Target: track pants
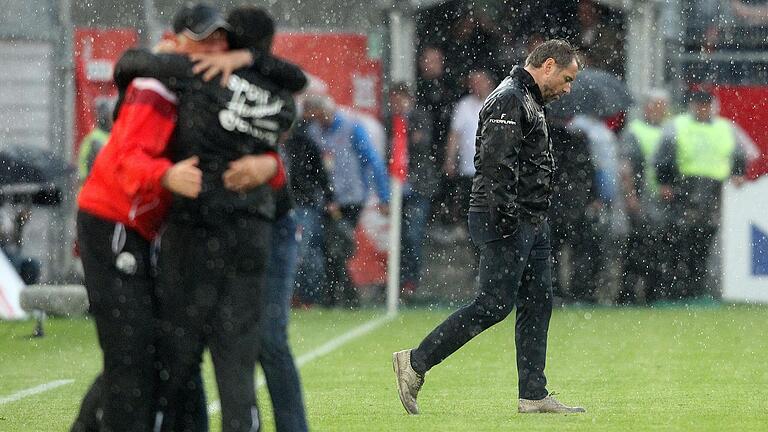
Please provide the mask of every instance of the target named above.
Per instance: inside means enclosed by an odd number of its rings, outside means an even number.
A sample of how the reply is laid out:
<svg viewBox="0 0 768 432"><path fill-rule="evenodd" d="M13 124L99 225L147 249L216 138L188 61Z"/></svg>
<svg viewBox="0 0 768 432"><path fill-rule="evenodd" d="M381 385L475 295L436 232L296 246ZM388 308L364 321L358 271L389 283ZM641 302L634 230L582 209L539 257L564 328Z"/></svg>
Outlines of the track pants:
<svg viewBox="0 0 768 432"><path fill-rule="evenodd" d="M548 222L536 223L521 221L516 234L502 239L492 226L488 213L470 212L469 227L472 240L480 250L479 279L479 293L474 301L455 312L431 332L411 354L411 361L413 369L422 375L445 359L483 331L505 319L516 307L516 328L515 335L519 393L519 398L539 400L548 395L544 370L546 361L547 337L552 310L552 288L550 232Z"/></svg>
<svg viewBox="0 0 768 432"><path fill-rule="evenodd" d="M149 242L134 231L117 224L81 211L77 217L78 236L91 314L95 320L98 338L103 354L103 371L99 383L102 390L96 394L89 393L84 401L85 407L92 406L91 401L94 396L101 400L101 430L110 432L125 431L137 432L150 431L154 422L156 378L153 286L151 272ZM73 428L80 427L77 423L84 423L87 416L81 414Z"/></svg>
<svg viewBox="0 0 768 432"><path fill-rule="evenodd" d="M154 340L157 336L155 315L157 308L153 275L150 269L150 244L134 232L112 222L81 212L78 216L78 234L92 313L96 320L100 343L105 354L105 365L112 365L95 379L82 401L79 413L72 427L72 432L95 432L101 430L123 430L138 431L149 430L156 421L156 396L137 398L130 395L144 395L157 388L159 365ZM186 421L184 427L195 432L208 431L208 422L205 399L198 369L193 375L197 385L196 391L177 393L178 403L185 407ZM131 272L131 259L125 255L118 261L122 253L131 254L137 261L135 272ZM136 367L123 367L113 359L117 351L122 360ZM110 337L123 332L122 337ZM171 431L163 424L163 431ZM126 397L131 403L126 405Z"/></svg>
<svg viewBox="0 0 768 432"><path fill-rule="evenodd" d="M263 220L250 218L236 221L223 221L215 227L170 221L161 237L158 264L157 290L160 322L160 352L162 357L161 388L161 407L173 417L179 416L180 408L170 396L180 389L194 390L196 384L193 378L194 371L200 364L204 347L209 348L214 366L221 404L223 432L259 431L260 427L254 384L254 371L259 352L259 329L260 295L264 281L265 263L272 225Z"/></svg>

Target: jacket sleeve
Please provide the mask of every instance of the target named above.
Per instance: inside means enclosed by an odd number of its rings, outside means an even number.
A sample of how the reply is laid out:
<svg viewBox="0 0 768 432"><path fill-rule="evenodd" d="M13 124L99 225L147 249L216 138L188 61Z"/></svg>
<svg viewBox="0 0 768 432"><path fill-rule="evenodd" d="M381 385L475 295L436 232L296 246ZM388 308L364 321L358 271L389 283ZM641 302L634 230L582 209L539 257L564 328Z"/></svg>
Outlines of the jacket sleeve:
<svg viewBox="0 0 768 432"><path fill-rule="evenodd" d="M253 49L251 51L254 61L251 67L252 70L262 75L280 87L285 89L293 93L301 91L307 86L308 80L306 75L298 66L279 58L261 50Z"/></svg>
<svg viewBox="0 0 768 432"><path fill-rule="evenodd" d="M634 194L639 195L644 183L644 177L645 173L644 160L638 141L634 134L625 131L620 140L622 147L621 156L629 172L626 173L631 187Z"/></svg>
<svg viewBox="0 0 768 432"><path fill-rule="evenodd" d="M418 150L419 156L423 158L427 158L431 156L431 150L433 135L433 123L431 115L427 112L419 109L415 113L413 117L413 124L410 128L414 131L413 135L416 142L412 143L412 147Z"/></svg>
<svg viewBox="0 0 768 432"><path fill-rule="evenodd" d="M162 190L161 179L173 163L166 157L167 146L175 126L175 106L150 90L138 90L130 88L126 97L126 102L120 116L121 127L113 132L120 134L112 142L120 145L118 152L121 156L117 158L116 174L122 188L131 197L147 194L151 195L158 194Z"/></svg>
<svg viewBox="0 0 768 432"><path fill-rule="evenodd" d="M362 166L366 168L370 168L379 200L383 203L389 203L389 181L385 165L381 157L372 145L369 135L362 125L357 124L353 130L352 144L360 160Z"/></svg>
<svg viewBox="0 0 768 432"><path fill-rule="evenodd" d="M325 203L332 203L336 201L333 185L325 168L321 152L318 146L312 138L305 134L302 134L303 144L305 145L307 158L305 162L309 171L308 177L314 180L322 192Z"/></svg>
<svg viewBox="0 0 768 432"><path fill-rule="evenodd" d="M113 77L118 90L126 88L134 78L142 77L155 78L165 85L171 91L178 92L194 77L191 61L185 56L174 54L155 54L145 49L128 49L116 63Z"/></svg>
<svg viewBox="0 0 768 432"><path fill-rule="evenodd" d="M512 94L507 94L496 98L483 108L480 115L482 163L480 169L486 182L491 223L502 237L514 234L518 228L519 220L519 212L517 203L519 176L519 156L524 140L521 126L522 116L522 104L518 97Z"/></svg>
<svg viewBox="0 0 768 432"><path fill-rule="evenodd" d="M287 92L281 92L279 96L283 99L284 104L276 119L281 131L288 131L294 124L296 120L297 109L296 104L291 94Z"/></svg>
<svg viewBox="0 0 768 432"><path fill-rule="evenodd" d="M661 140L660 146L655 158L656 173L659 183L663 185L669 185L673 183L679 172L677 164L677 141L675 128L671 125L667 125L664 129Z"/></svg>
<svg viewBox="0 0 768 432"><path fill-rule="evenodd" d="M749 162L759 156L759 152L754 142L751 138L739 125L734 123L733 125L736 147L734 151L734 155L732 171L732 176L742 176L746 175Z"/></svg>
<svg viewBox="0 0 768 432"><path fill-rule="evenodd" d="M269 186L274 190L278 190L285 187L287 182L287 175L286 171L285 166L282 159L278 153L274 151L264 153L276 160L277 168L276 172L273 176L268 182Z"/></svg>

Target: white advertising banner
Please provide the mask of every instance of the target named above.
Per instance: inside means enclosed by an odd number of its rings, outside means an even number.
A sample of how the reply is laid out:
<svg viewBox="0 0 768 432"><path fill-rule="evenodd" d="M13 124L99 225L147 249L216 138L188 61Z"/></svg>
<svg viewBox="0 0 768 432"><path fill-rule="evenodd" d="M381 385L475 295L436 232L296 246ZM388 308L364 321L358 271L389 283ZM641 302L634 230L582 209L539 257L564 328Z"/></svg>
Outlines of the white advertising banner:
<svg viewBox="0 0 768 432"><path fill-rule="evenodd" d="M26 318L26 314L22 309L20 305L20 294L25 285L10 262L5 254L0 249L0 319L7 320L23 319Z"/></svg>
<svg viewBox="0 0 768 432"><path fill-rule="evenodd" d="M768 303L768 178L763 177L757 181L738 187L729 184L724 188L721 234L722 253L724 274L722 291L723 299L739 302L755 302Z"/></svg>

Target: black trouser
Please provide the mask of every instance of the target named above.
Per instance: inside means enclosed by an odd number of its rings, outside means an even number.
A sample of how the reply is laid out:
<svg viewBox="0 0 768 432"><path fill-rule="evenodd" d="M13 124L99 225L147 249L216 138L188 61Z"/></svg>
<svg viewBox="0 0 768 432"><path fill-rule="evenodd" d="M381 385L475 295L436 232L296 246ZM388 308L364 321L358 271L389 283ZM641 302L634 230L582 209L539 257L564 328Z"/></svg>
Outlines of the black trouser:
<svg viewBox="0 0 768 432"><path fill-rule="evenodd" d="M155 316L157 307L150 261L150 244L135 232L112 222L82 212L78 214L78 236L92 313L95 319L100 342L105 355L105 370L94 381L83 399L79 413L72 427L72 432L94 432L103 428L107 430L150 430L155 421L155 395L145 397L149 389L156 390L158 375L155 350L156 326ZM191 431L206 431L208 427L206 407L199 371L194 379L200 383L198 392L180 392L177 396L184 406L191 406L188 410ZM136 270L131 274L131 267L125 260L127 256L123 255L124 271L117 269L117 257L124 252L131 254L137 262ZM130 412L130 418L137 421L125 421L125 414ZM133 401L130 406L126 404L126 398ZM107 372L107 364L112 365ZM143 395L140 399L133 395Z"/></svg>
<svg viewBox="0 0 768 432"><path fill-rule="evenodd" d="M180 391L178 395L178 404L184 408L180 421L169 417L161 417L162 423L161 432L182 431L208 432L209 428L206 400L203 389L202 378L199 372L194 376L195 391ZM81 408L70 432L98 432L101 428L100 424L103 411L103 398L105 387L103 376L99 375L94 381L81 402Z"/></svg>
<svg viewBox="0 0 768 432"><path fill-rule="evenodd" d="M195 389L194 371L201 362L203 350L207 345L212 356L221 403L223 432L259 430L260 424L254 386L254 373L259 351L259 327L260 295L264 281L264 272L271 227L269 223L261 219L246 218L229 221L224 219L217 227L199 226L171 221L162 235L158 264L157 290L161 324L160 341L161 353L170 353L162 359L163 369L161 394L175 394L178 388ZM164 398L164 409L174 417L179 417L181 408L174 405L174 398Z"/></svg>
<svg viewBox="0 0 768 432"><path fill-rule="evenodd" d="M346 267L349 259L354 255L355 251L354 230L358 223L362 209L362 205L345 205L340 207L342 219L352 230L352 240L351 245L352 249L341 253L336 252L329 253L330 250L335 248L328 247L328 242L332 242L336 239L326 239L326 245L325 249L327 264L327 278L329 285L324 301L325 306L333 306L341 303L346 306L356 306L358 302L358 295L354 287Z"/></svg>
<svg viewBox="0 0 768 432"><path fill-rule="evenodd" d="M606 233L600 232L598 221L592 217L587 217L582 227L571 243L572 247L572 260L573 266L570 283L570 295L573 300L591 303L595 303L598 287L605 283L604 274L607 262L606 258L605 241Z"/></svg>
<svg viewBox="0 0 768 432"><path fill-rule="evenodd" d="M472 240L480 250L479 293L473 302L454 313L430 333L411 354L412 367L421 375L441 362L481 332L506 318L513 308L517 308L515 340L519 381L519 397L526 399L541 399L548 395L544 371L546 360L547 335L552 309L552 289L550 231L547 221L540 223L521 222L518 231L508 238L501 238L490 224L488 213L469 212L469 227Z"/></svg>
<svg viewBox="0 0 768 432"><path fill-rule="evenodd" d="M93 423L94 401L100 399L102 412L101 427L103 431L150 431L154 422L156 381L153 283L151 273L149 242L132 230L81 211L77 217L77 231L91 313L95 320L98 338L103 354L103 370L100 380L95 381L94 388L86 395L81 413L73 428L83 427ZM103 384L102 391L98 391L99 382Z"/></svg>
<svg viewBox="0 0 768 432"><path fill-rule="evenodd" d="M645 303L651 303L666 297L662 283L660 259L665 255L660 249L665 245L661 240L662 235L659 227L648 222L632 221L631 231L622 251L623 268L620 289L616 299L618 304L632 304L636 303L637 286L641 279L645 284Z"/></svg>
<svg viewBox="0 0 768 432"><path fill-rule="evenodd" d="M708 222L693 226L687 224L675 227L675 236L676 266L674 270L676 281L673 286L671 294L673 298L683 299L696 298L704 295L707 284L707 279L709 258L714 238L717 232L717 228Z"/></svg>
<svg viewBox="0 0 768 432"><path fill-rule="evenodd" d="M581 301L595 301L596 288L603 256L601 243L594 232L594 222L586 218L579 218L572 220L561 216L557 221L551 223L553 258L553 284L556 294L564 298ZM569 250L567 266L565 260L565 249ZM564 276L564 267L568 268L568 273Z"/></svg>

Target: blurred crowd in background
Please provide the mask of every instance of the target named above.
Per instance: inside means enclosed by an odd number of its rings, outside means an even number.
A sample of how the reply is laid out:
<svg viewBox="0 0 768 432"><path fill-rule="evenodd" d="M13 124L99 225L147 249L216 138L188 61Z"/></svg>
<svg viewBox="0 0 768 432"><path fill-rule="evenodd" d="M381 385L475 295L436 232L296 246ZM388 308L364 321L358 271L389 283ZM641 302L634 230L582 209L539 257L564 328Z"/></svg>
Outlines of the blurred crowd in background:
<svg viewBox="0 0 768 432"><path fill-rule="evenodd" d="M573 10L556 7L557 1L549 0L501 9L493 19L479 7L458 7L452 1L421 14L415 86L404 82L390 83L384 97L385 113L377 120L338 106L329 94L313 86L299 98L303 116L282 148L296 205L286 230L299 229L294 305L357 306L361 297L350 276L348 264L359 242L354 233L371 198L380 219L389 214L391 161L403 156L395 151L394 138L405 139L407 170L404 191L400 281L402 300L417 301L424 296L425 253L468 241L466 224L479 112L485 98L533 46L550 37L563 37L579 45L586 68L576 80L573 96L552 107L549 124L558 166L556 188L551 210L556 289L563 302L636 304L717 295L717 285L706 273L718 260L710 251L718 230L721 186L726 182L743 183L746 162L760 154L749 136L735 124L718 116L717 99L705 88L693 88L682 97L664 89L652 89L639 100L632 100L623 81L625 60L625 23L621 12L588 0L575 1ZM30 284L40 270L18 251L25 214L21 212L0 218L0 245ZM97 151L108 140L110 111L104 105L95 110L100 120L80 146L79 174L84 179ZM729 40L722 28L708 25L719 8L706 7L712 1L691 2L690 28L704 29L702 39L690 39L704 47ZM768 21L764 3L733 0L729 16L758 27ZM697 145L684 137L693 136L707 145L690 151L685 161L678 155Z"/></svg>

